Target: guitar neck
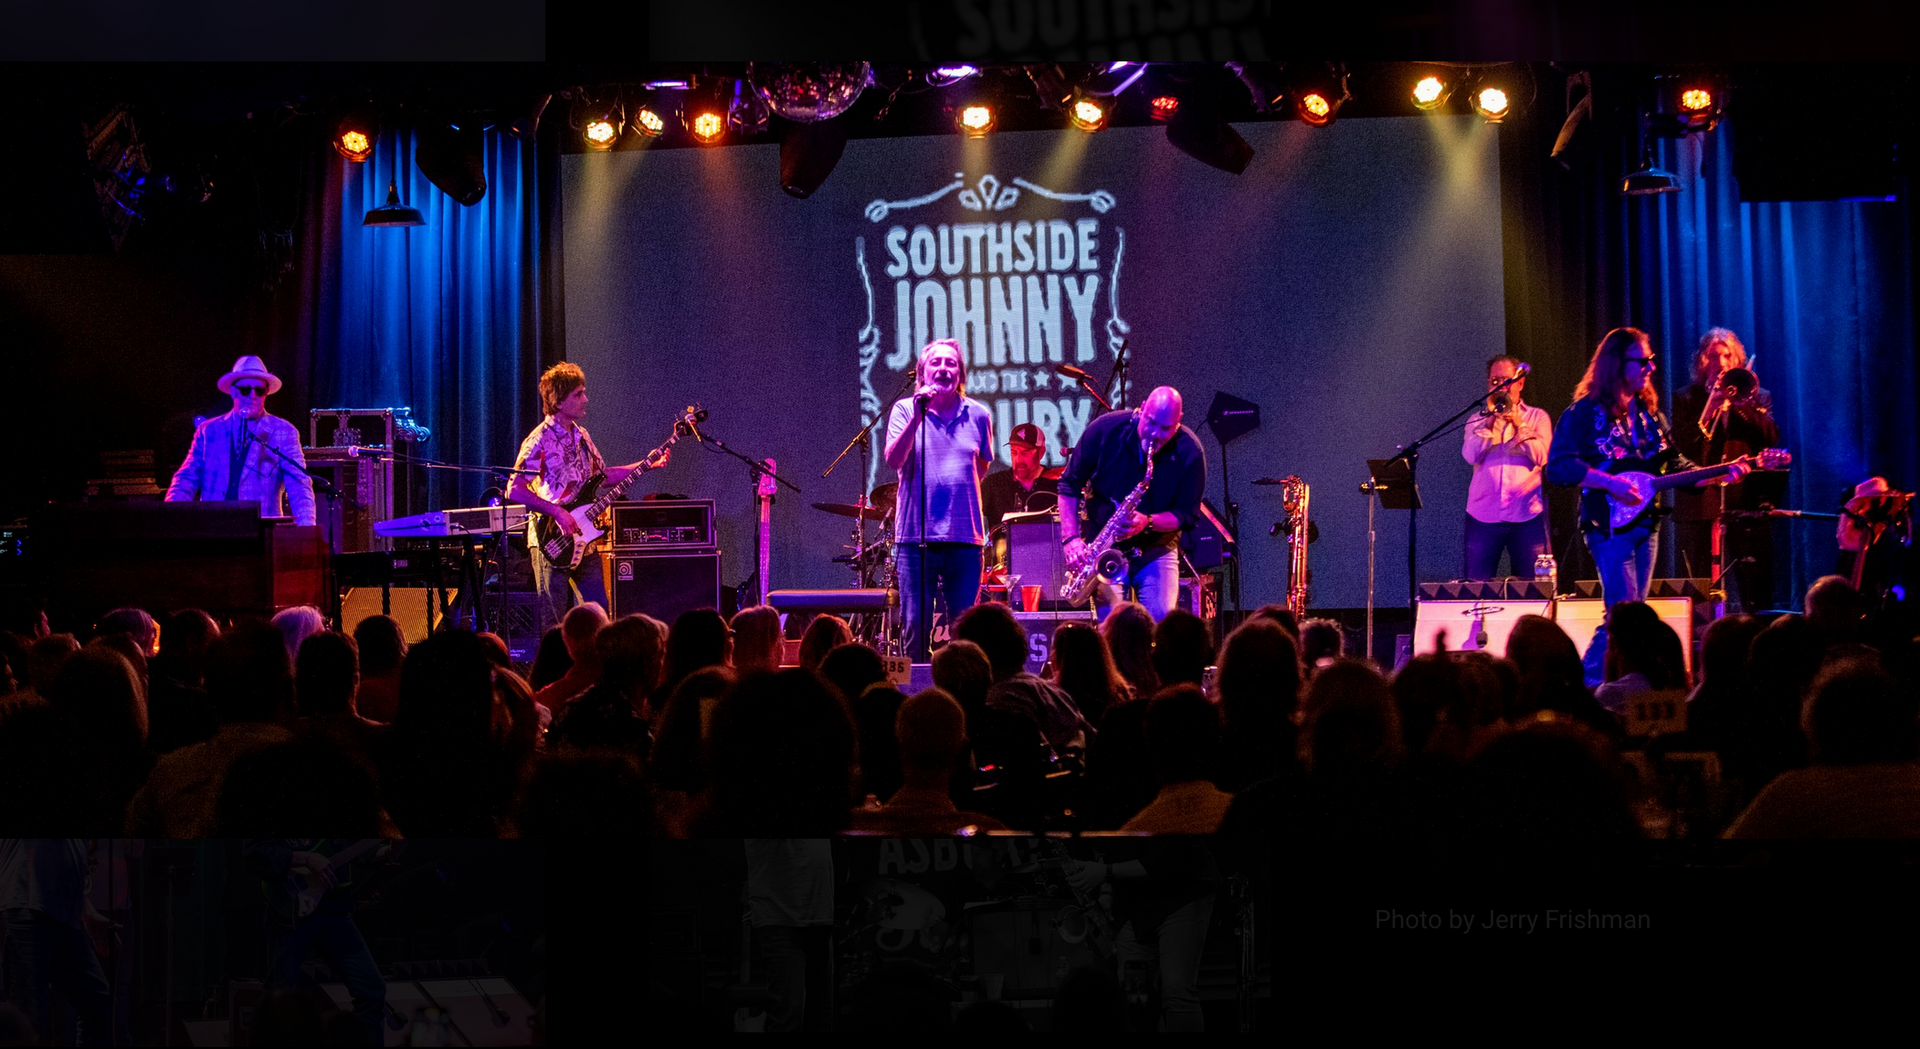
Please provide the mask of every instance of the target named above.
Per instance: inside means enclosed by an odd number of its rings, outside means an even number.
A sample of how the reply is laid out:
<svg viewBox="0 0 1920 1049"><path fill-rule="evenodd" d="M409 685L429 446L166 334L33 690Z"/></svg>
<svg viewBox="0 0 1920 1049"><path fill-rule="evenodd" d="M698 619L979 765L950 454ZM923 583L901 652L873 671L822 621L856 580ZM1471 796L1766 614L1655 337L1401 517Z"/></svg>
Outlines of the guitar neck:
<svg viewBox="0 0 1920 1049"><path fill-rule="evenodd" d="M1747 456L1743 458L1712 466L1702 467L1667 475L1656 475L1653 484L1655 491L1691 485L1730 473L1734 466L1751 461Z"/></svg>

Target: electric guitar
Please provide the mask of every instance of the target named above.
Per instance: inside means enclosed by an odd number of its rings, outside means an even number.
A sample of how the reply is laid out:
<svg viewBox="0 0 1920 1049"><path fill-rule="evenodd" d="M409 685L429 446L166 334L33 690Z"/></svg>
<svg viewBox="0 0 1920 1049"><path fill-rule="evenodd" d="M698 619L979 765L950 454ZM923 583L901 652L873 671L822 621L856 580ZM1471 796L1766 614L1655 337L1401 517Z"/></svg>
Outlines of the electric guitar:
<svg viewBox="0 0 1920 1049"><path fill-rule="evenodd" d="M312 914L330 888L316 873L305 867L290 867L286 876L277 883L269 881L262 884L269 908L281 919L291 921L305 918ZM394 845L396 855L405 843L394 839L374 838L347 843L342 839L323 839L304 851L327 856L331 871L338 872L354 859L369 851L385 845ZM336 886L347 886L348 882L336 879Z"/></svg>
<svg viewBox="0 0 1920 1049"><path fill-rule="evenodd" d="M576 569L583 560L589 547L606 533L600 523L609 506L620 499L628 487L644 473L665 464L669 450L677 441L688 420L683 416L676 420L674 431L664 443L649 453L645 460L617 484L601 490L606 475L598 473L588 480L566 509L579 527L578 535L570 535L549 515L537 514L536 541L550 566L564 570Z"/></svg>
<svg viewBox="0 0 1920 1049"><path fill-rule="evenodd" d="M1688 486L1729 473L1735 464L1745 464L1760 470L1784 470L1791 464L1791 455L1786 449L1767 449L1755 455L1744 456L1725 463L1662 475L1646 472L1646 461L1638 459L1615 460L1601 467L1602 471L1628 481L1641 500L1629 503L1608 492L1604 492L1608 524L1616 531L1628 528L1653 507L1656 495L1666 489Z"/></svg>

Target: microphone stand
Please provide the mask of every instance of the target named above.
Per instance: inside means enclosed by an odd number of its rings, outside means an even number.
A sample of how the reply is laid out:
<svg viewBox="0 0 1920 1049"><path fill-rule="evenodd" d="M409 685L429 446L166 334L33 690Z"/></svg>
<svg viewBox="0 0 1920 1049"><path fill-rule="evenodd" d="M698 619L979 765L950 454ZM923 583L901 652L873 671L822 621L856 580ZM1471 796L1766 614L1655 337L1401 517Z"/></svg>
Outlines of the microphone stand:
<svg viewBox="0 0 1920 1049"><path fill-rule="evenodd" d="M342 608L334 563L339 553L333 520L336 501L344 498L353 509L362 510L361 505L350 496L345 495L326 477L316 475L301 462L276 449L264 438L254 432L244 419L241 430L248 441L257 444L281 463L320 488L328 502L326 536L329 553L325 578L330 617L337 627L345 628L340 622Z"/></svg>
<svg viewBox="0 0 1920 1049"><path fill-rule="evenodd" d="M750 472L750 485L755 488L762 475L798 494L802 491L799 487L769 468L766 461L752 458L733 449L716 436L700 431L694 422L682 423L685 432L693 437L698 444L730 455L747 465ZM755 525L749 530L757 532L757 504L755 504ZM763 579L762 590L767 589ZM759 567L756 561L756 574Z"/></svg>
<svg viewBox="0 0 1920 1049"><path fill-rule="evenodd" d="M514 476L538 476L538 471L484 464L469 464L441 461L389 451L381 456L402 464L456 472L476 472L488 474L501 482L503 505L505 490L509 489ZM433 554L432 563L443 623L447 621L452 610L441 574L438 553L440 536L427 537ZM501 517L502 530L492 533L502 548L501 587L504 601L506 589L504 558L507 547L507 534L504 508ZM473 605L475 629L484 621L490 627L494 622L485 616L482 600L475 598ZM467 592L471 594L478 583L480 593L484 596L484 583L478 566L474 564ZM463 562L461 572L466 576L471 558L471 548L462 536ZM510 618L502 607L498 617L508 632L503 638L512 647ZM529 550L530 556L537 556L537 552Z"/></svg>
<svg viewBox="0 0 1920 1049"><path fill-rule="evenodd" d="M1104 386L1106 390L1113 393L1119 407L1125 407L1125 376L1128 365L1126 357L1130 339L1123 339L1117 349L1114 365ZM1107 401L1089 388L1089 392L1105 406ZM1119 384L1117 390L1115 384L1117 380ZM1110 406L1107 410L1113 410Z"/></svg>
<svg viewBox="0 0 1920 1049"><path fill-rule="evenodd" d="M917 380L917 371L910 371L905 381L864 426L860 429L822 473L821 478L827 478L856 444L860 447L862 464L861 487L855 505L865 506L867 498L866 486L873 477L870 467L870 434L876 425L888 414L887 407L911 390ZM866 589L870 582L869 571L865 557L867 546L865 540L865 514L856 516L856 556L861 558L857 566L861 588Z"/></svg>
<svg viewBox="0 0 1920 1049"><path fill-rule="evenodd" d="M1409 486L1417 490L1417 462L1419 449L1435 437L1451 429L1454 424L1473 411L1489 397L1499 393L1529 373L1523 370L1495 385L1484 393L1476 395L1469 403L1426 434L1405 446L1387 462L1403 459L1408 464ZM1409 510L1408 566L1409 574L1409 611L1413 612L1418 590L1416 559L1417 517L1418 501Z"/></svg>

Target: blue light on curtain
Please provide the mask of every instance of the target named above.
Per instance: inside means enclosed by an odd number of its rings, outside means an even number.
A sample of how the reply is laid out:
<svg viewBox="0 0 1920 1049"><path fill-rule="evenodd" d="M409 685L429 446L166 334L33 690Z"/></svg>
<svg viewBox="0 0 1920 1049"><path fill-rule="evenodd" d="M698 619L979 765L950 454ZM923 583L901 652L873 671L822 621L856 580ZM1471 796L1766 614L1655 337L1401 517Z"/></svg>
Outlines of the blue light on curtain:
<svg viewBox="0 0 1920 1049"><path fill-rule="evenodd" d="M412 407L414 419L433 430L428 444L401 448L441 461L511 466L523 431L537 418L539 189L533 148L494 129L482 135L486 196L471 208L459 205L421 175L413 162L415 135L406 130L387 132L369 163L338 166L337 266L325 267L316 327L319 337L314 405L361 408ZM501 484L484 473L429 472L429 508L478 505L485 490ZM397 182L404 202L422 211L424 227L368 228L360 224L367 209L385 203L389 182Z"/></svg>

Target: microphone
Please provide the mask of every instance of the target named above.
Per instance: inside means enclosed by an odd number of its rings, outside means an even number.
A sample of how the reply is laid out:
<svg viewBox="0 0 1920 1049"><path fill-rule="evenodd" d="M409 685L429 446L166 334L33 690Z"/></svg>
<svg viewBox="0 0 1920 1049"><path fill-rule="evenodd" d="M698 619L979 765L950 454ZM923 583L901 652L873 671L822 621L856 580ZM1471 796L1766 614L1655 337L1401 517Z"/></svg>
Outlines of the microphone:
<svg viewBox="0 0 1920 1049"><path fill-rule="evenodd" d="M680 434L692 436L697 443L704 443L704 437L697 428L697 423L706 420L708 413L696 405L689 405L684 411L682 420L676 425L676 429Z"/></svg>
<svg viewBox="0 0 1920 1049"><path fill-rule="evenodd" d="M1092 377L1086 370L1070 365L1061 364L1053 366L1056 373L1078 381L1091 383Z"/></svg>

